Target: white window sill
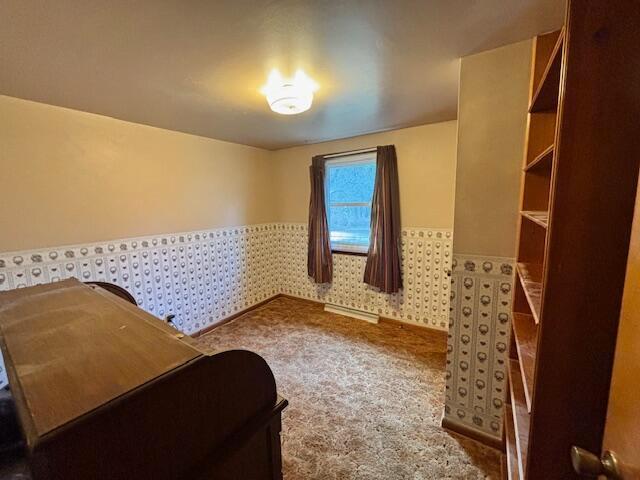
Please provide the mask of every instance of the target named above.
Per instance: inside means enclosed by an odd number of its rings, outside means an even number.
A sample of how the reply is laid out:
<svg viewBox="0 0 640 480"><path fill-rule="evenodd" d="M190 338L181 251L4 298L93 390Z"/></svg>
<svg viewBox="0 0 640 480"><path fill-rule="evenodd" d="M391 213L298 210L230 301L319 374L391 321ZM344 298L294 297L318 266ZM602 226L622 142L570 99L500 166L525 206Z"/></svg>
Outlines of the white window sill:
<svg viewBox="0 0 640 480"><path fill-rule="evenodd" d="M369 246L359 246L355 245L339 244L336 243L331 245L331 249L332 253L343 254L350 254L355 255L366 256L368 253Z"/></svg>

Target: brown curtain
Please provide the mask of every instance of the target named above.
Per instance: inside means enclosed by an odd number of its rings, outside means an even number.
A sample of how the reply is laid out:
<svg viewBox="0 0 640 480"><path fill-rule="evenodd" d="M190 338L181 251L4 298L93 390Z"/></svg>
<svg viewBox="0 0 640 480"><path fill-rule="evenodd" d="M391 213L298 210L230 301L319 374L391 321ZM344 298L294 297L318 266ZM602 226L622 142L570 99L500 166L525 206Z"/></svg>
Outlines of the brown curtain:
<svg viewBox="0 0 640 480"><path fill-rule="evenodd" d="M377 156L376 177L372 202L370 243L364 275L364 282L372 286L379 288L381 292L390 293L398 292L402 287L401 260L401 241L398 173L395 145L377 146Z"/></svg>
<svg viewBox="0 0 640 480"><path fill-rule="evenodd" d="M325 162L323 156L317 156L312 159L310 170L311 189L309 209L308 240L308 274L317 284L332 282L332 260L330 242L330 234L327 220L325 200Z"/></svg>

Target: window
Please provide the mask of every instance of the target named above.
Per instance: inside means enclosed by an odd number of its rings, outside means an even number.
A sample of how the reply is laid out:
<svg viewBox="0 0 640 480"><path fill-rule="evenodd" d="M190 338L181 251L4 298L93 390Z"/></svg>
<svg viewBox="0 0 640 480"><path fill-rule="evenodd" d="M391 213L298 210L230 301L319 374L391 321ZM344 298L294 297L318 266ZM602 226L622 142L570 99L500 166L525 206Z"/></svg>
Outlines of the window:
<svg viewBox="0 0 640 480"><path fill-rule="evenodd" d="M337 251L359 253L367 253L369 247L371 207L376 171L376 152L338 157L325 161L325 196L328 224L332 251Z"/></svg>

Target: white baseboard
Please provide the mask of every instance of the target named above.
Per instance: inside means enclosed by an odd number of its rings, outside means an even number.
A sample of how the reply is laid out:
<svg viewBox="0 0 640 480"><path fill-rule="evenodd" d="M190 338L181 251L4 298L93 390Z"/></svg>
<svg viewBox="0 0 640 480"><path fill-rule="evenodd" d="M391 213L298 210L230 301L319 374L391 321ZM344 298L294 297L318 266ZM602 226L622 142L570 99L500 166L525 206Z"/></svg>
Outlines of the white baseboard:
<svg viewBox="0 0 640 480"><path fill-rule="evenodd" d="M337 314L354 318L366 321L370 323L377 324L379 320L379 316L375 314L337 305L325 304L324 309L325 311Z"/></svg>

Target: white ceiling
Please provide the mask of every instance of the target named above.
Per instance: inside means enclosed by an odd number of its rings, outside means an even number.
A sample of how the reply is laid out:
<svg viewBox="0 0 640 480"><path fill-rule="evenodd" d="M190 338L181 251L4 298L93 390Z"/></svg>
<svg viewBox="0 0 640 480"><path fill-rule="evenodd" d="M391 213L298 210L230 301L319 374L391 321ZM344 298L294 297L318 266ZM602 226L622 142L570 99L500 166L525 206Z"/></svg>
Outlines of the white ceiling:
<svg viewBox="0 0 640 480"><path fill-rule="evenodd" d="M525 39L560 27L564 12L563 0L111 0L0 0L0 93L179 131L271 149L456 118L459 57ZM259 89L274 66L286 75L301 67L321 85L310 112L287 117L271 113Z"/></svg>

